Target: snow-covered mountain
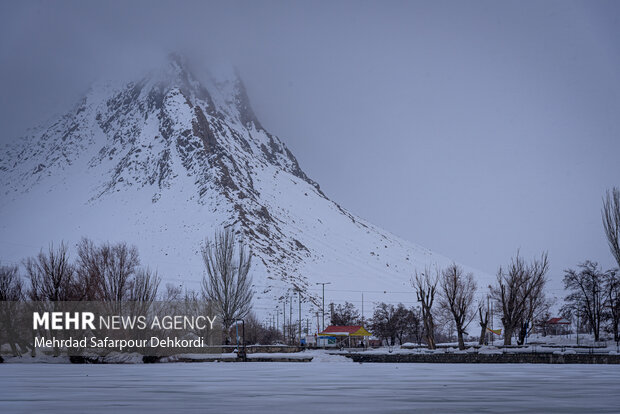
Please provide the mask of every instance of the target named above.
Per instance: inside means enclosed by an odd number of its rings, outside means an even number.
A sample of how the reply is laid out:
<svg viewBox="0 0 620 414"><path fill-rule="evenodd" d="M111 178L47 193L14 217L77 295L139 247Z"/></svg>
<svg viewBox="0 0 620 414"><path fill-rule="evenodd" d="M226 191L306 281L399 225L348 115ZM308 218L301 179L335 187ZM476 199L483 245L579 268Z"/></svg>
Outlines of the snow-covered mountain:
<svg viewBox="0 0 620 414"><path fill-rule="evenodd" d="M414 301L414 295L389 296L391 291L409 292L412 272L432 264L446 265L450 260L378 228L332 202L304 172L282 141L265 130L254 114L242 82L233 70L213 70L200 78L193 75L180 58L171 58L166 65L133 83L96 84L71 112L46 127L37 130L0 152L0 261L11 262L35 253L50 242L63 240L75 243L84 235L98 241L126 241L138 245L143 263L157 269L163 280L196 289L204 271L199 252L201 242L221 226L235 225L249 243L255 255L253 273L257 296L257 309L267 311L285 291L298 288L317 299L320 295L315 282L331 282L331 299L357 300L363 290L369 300Z"/></svg>

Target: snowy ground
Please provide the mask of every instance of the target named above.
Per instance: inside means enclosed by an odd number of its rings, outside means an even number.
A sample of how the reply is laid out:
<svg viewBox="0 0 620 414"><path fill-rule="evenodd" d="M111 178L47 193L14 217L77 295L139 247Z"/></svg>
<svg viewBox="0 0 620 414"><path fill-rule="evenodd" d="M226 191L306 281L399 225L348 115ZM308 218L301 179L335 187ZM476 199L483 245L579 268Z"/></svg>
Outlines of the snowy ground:
<svg viewBox="0 0 620 414"><path fill-rule="evenodd" d="M460 412L618 412L620 368L610 365L542 365L402 364L356 364L339 357L328 357L329 361L306 363L216 363L117 365L0 364L0 412L12 413L51 412L148 412L152 413L185 412L353 412L357 413Z"/></svg>

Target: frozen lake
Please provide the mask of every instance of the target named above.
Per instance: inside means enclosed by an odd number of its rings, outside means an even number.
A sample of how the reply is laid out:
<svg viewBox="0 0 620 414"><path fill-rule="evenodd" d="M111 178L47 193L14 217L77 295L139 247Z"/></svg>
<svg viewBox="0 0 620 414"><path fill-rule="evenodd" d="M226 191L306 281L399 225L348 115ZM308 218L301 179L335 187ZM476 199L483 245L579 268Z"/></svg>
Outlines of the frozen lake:
<svg viewBox="0 0 620 414"><path fill-rule="evenodd" d="M302 412L408 413L413 411L444 412L618 412L620 405L620 365L527 365L505 364L496 365L448 364L360 364L333 361L313 363L210 363L130 365L6 364L0 364L0 413L62 412L178 412L182 410L187 412Z"/></svg>

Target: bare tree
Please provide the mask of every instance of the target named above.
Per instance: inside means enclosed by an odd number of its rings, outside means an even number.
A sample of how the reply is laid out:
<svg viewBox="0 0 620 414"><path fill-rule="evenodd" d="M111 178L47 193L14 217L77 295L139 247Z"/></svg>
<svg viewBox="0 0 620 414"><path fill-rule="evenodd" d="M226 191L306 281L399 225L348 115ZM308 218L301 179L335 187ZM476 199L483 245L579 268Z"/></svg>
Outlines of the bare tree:
<svg viewBox="0 0 620 414"><path fill-rule="evenodd" d="M358 325L361 321L361 317L359 312L352 303L346 301L344 305L340 304L333 306L333 312L331 313L331 317L330 324L337 326L343 326Z"/></svg>
<svg viewBox="0 0 620 414"><path fill-rule="evenodd" d="M615 271L611 271L607 273L607 281L605 285L607 308L611 325L611 329L613 333L615 342L620 342L619 326L620 320L620 280L618 274L620 270L620 188L614 187L611 191L607 191L605 198L603 200L602 218L605 232L611 252L617 262L619 269Z"/></svg>
<svg viewBox="0 0 620 414"><path fill-rule="evenodd" d="M545 306L534 320L534 326L542 332L543 336L547 336L550 332L549 330L550 326L548 323L552 316L550 311L550 307Z"/></svg>
<svg viewBox="0 0 620 414"><path fill-rule="evenodd" d="M535 326L535 322L545 313L550 309L551 303L547 298L544 291L544 283L535 286L525 302L525 309L522 320L519 324L519 328L517 341L518 345L523 345L527 336L532 331Z"/></svg>
<svg viewBox="0 0 620 414"><path fill-rule="evenodd" d="M123 242L114 244L106 243L96 247L93 242L83 238L78 247L77 275L84 292L85 299L92 300L100 300L110 302L120 302L129 299L140 262L136 246L130 246ZM158 278L150 277L147 281L152 282Z"/></svg>
<svg viewBox="0 0 620 414"><path fill-rule="evenodd" d="M25 321L17 319L24 316L20 312L20 302L24 297L22 280L18 272L18 267L14 266L0 265L0 347L8 343L14 356L21 356L23 350L27 348L28 339L24 338L23 331L16 327Z"/></svg>
<svg viewBox="0 0 620 414"><path fill-rule="evenodd" d="M530 305L537 301L536 297L543 292L546 281L546 274L549 267L547 253L543 253L540 259L536 259L528 266L518 252L513 259L505 272L500 266L497 276L497 285L491 289L492 298L501 306L502 314L501 318L504 329L504 345L511 345L512 336L529 318Z"/></svg>
<svg viewBox="0 0 620 414"><path fill-rule="evenodd" d="M182 297L182 303L177 302L177 295L176 288L171 288L165 293L168 297L167 301L169 300L168 304L173 305L177 308L177 304L181 305L181 312L185 314L198 316L199 315L214 315L215 309L211 302L205 301L203 295L194 291L186 291ZM197 327L193 332L197 336L205 339L205 342L211 346L220 345L222 337L222 330L208 327L201 328ZM221 327L221 321L218 319L214 321L216 326Z"/></svg>
<svg viewBox="0 0 620 414"><path fill-rule="evenodd" d="M183 298L183 294L181 286L176 286L170 283L166 283L165 290L162 295L161 300L169 303L179 301ZM186 296L190 293L186 292Z"/></svg>
<svg viewBox="0 0 620 414"><path fill-rule="evenodd" d="M160 280L157 274L150 271L149 268L137 270L135 277L131 280L129 289L128 300L130 302L130 315L143 315L148 312L157 296Z"/></svg>
<svg viewBox="0 0 620 414"><path fill-rule="evenodd" d="M157 296L159 285L161 280L156 273L151 272L148 268L146 269L140 269L136 272L136 276L131 282L131 286L129 294L129 300L150 303L154 301Z"/></svg>
<svg viewBox="0 0 620 414"><path fill-rule="evenodd" d="M18 267L16 266L0 265L0 301L10 301L15 302L23 300L23 284L18 272Z"/></svg>
<svg viewBox="0 0 620 414"><path fill-rule="evenodd" d="M106 244L101 247L101 253L105 262L105 270L103 274L102 287L103 299L107 301L122 301L128 298L131 291L132 280L135 276L139 261L138 252L136 246L129 246L125 243L120 243L113 245Z"/></svg>
<svg viewBox="0 0 620 414"><path fill-rule="evenodd" d="M605 290L604 285L605 279L605 275L597 263L588 260L578 265L580 271L569 269L565 271L564 282L565 289L571 292L565 299L566 303L564 311L569 314L573 314L577 313L583 316L588 322L597 342L600 337L600 330L605 308Z"/></svg>
<svg viewBox="0 0 620 414"><path fill-rule="evenodd" d="M60 301L79 300L78 289L75 279L74 267L70 264L67 246L62 242L60 246L57 250L50 244L47 254L41 251L36 258L28 258L24 263L26 273L30 280L30 285L29 296L31 300L38 301Z"/></svg>
<svg viewBox="0 0 620 414"><path fill-rule="evenodd" d="M449 312L454 320L458 338L459 350L465 350L464 337L465 329L472 318L472 305L474 301L474 297L477 287L472 273L464 274L463 269L455 263L444 270L441 275L439 283L441 288L439 299L439 306Z"/></svg>
<svg viewBox="0 0 620 414"><path fill-rule="evenodd" d="M533 285L532 289L525 302L525 310L523 314L523 317L519 325L519 330L517 340L518 345L524 345L527 336L533 329L535 325L535 321L541 317L551 306L551 301L547 299L544 289L546 280L543 280L543 283ZM535 277L543 271L546 273L547 270L542 269L543 261L533 261L529 268L530 277ZM528 287L527 283L524 288Z"/></svg>
<svg viewBox="0 0 620 414"><path fill-rule="evenodd" d="M68 301L77 301L81 300L80 287L76 280L74 267L70 262L67 246L63 243L56 249L51 243L46 254L42 249L36 258L31 257L24 261L27 276L30 280L30 288L28 292L29 297L32 301L43 302L47 304L37 303L37 308L49 310L53 310L57 308L57 302ZM58 356L60 352L60 347L54 346L54 355ZM43 330L39 330L38 333L43 336L49 335ZM36 350L32 348L33 356Z"/></svg>
<svg viewBox="0 0 620 414"><path fill-rule="evenodd" d="M422 317L424 325L425 336L429 349L436 349L435 336L435 326L433 318L433 310L432 308L437 289L437 285L439 278L439 271L437 270L433 276L431 271L428 267L424 272L420 273L416 271L413 279L412 280L412 284L417 294L417 300L421 303Z"/></svg>
<svg viewBox="0 0 620 414"><path fill-rule="evenodd" d="M92 241L83 237L77 246L77 258L75 266L78 283L82 290L83 299L91 301L100 300L103 298L102 285L103 274L105 273L105 262L100 254L100 249L94 245Z"/></svg>
<svg viewBox="0 0 620 414"><path fill-rule="evenodd" d="M246 343L251 344L257 344L266 345L276 343L280 338L280 333L277 328L265 325L259 321L256 315L252 311L245 317L245 335Z"/></svg>
<svg viewBox="0 0 620 414"><path fill-rule="evenodd" d="M607 191L606 195L603 201L602 218L605 232L611 252L620 268L620 189L615 187L611 191Z"/></svg>
<svg viewBox="0 0 620 414"><path fill-rule="evenodd" d="M605 292L607 311L611 325L611 330L614 336L614 341L618 343L620 340L619 326L620 320L620 278L619 269L606 272L605 288Z"/></svg>
<svg viewBox="0 0 620 414"><path fill-rule="evenodd" d="M226 228L225 230L216 232L213 240L207 239L202 248L202 255L206 273L202 281L202 288L203 294L207 300L213 303L222 319L223 330L227 332L235 320L243 318L250 312L253 295L252 286L252 279L249 273L251 262L251 253L242 242L238 242L232 228Z"/></svg>

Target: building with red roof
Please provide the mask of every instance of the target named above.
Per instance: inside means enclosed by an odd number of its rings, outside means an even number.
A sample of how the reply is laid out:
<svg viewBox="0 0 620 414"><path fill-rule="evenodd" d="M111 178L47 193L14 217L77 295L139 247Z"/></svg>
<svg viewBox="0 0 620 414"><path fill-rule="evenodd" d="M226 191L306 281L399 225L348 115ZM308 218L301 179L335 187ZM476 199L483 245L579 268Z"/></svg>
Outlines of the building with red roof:
<svg viewBox="0 0 620 414"><path fill-rule="evenodd" d="M359 325L353 326L340 326L330 325L317 335L320 337L325 338L335 338L340 346L346 344L350 347L353 346L365 345L365 338L372 336L372 334L366 330L363 326Z"/></svg>
<svg viewBox="0 0 620 414"><path fill-rule="evenodd" d="M547 324L552 325L570 325L570 321L567 320L567 319L559 317L555 317L557 318L552 318L547 321Z"/></svg>
<svg viewBox="0 0 620 414"><path fill-rule="evenodd" d="M554 335L564 335L568 333L571 322L565 318L559 317L550 318L546 323L550 333Z"/></svg>

